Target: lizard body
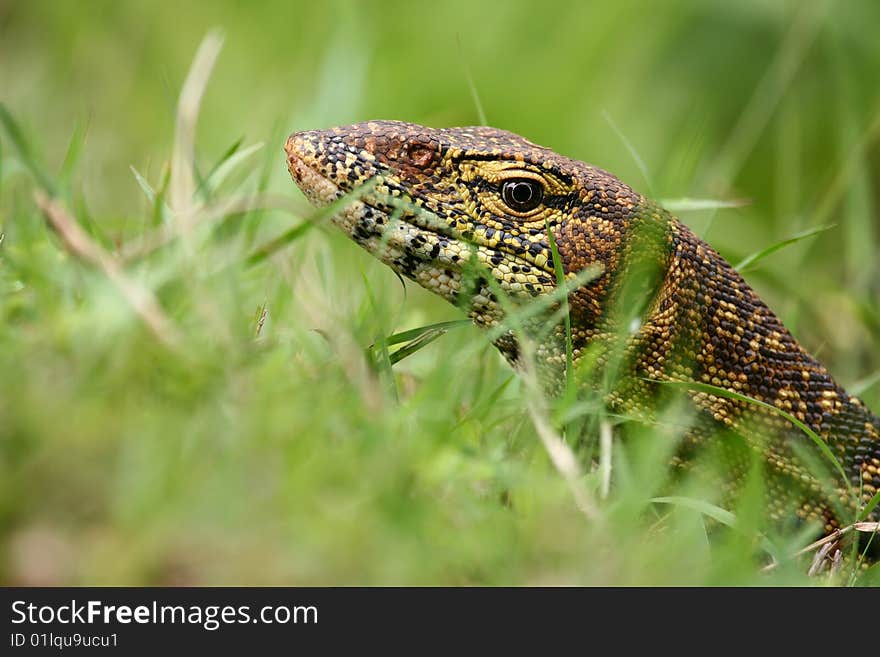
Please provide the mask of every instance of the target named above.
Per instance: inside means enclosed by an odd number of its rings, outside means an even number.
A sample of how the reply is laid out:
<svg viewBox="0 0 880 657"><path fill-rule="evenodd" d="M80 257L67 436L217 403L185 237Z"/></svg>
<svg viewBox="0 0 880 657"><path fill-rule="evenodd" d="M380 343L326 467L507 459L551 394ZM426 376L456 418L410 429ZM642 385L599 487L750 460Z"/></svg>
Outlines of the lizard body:
<svg viewBox="0 0 880 657"><path fill-rule="evenodd" d="M819 520L829 532L853 521L857 512L880 488L880 420L857 398L849 395L817 360L807 353L735 269L676 218L605 171L531 143L518 135L488 127L436 129L395 121L377 121L320 131L293 133L285 146L290 174L312 203L324 206L367 183L373 187L338 212L333 221L357 243L398 272L457 305L464 305L475 324L488 328L502 322L505 314L495 292L499 286L512 300L528 300L552 293L557 284L548 227L567 278L594 267L598 274L568 294L573 364L591 358L607 367L612 361L628 375L618 378L605 397L613 409L650 417L661 381L705 384L687 393L699 417L689 441L697 443L723 427L740 434L766 461L770 516ZM843 467L848 482L824 489L798 455L812 441L786 418L769 408L714 394L707 385L749 397L789 414L818 434ZM549 386L559 388L566 369L565 335L559 323L538 344L535 357ZM520 356L516 337L506 332L495 343L514 365ZM496 283L466 273L473 259Z"/></svg>

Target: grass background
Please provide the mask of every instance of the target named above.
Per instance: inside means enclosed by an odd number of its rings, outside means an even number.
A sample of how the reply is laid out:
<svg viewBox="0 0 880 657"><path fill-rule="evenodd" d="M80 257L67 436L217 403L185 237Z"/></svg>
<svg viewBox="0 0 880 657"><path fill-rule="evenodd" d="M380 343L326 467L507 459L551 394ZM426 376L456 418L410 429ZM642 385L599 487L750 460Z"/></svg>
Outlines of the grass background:
<svg viewBox="0 0 880 657"><path fill-rule="evenodd" d="M843 385L880 409L880 259L880 86L880 4L873 2L644 2L584 3L234 2L89 2L0 2L0 100L21 128L22 144L0 130L0 582L8 584L816 584L799 563L785 562L768 574L759 536L770 535L779 558L806 544L808 537L762 525L760 481L739 505L736 530L712 527L698 510L650 502L663 486L671 437L660 428L633 431L633 440L615 448L611 495L599 501L599 519L585 520L542 448L525 407L527 390L473 327L456 329L395 366L393 378L368 366L364 348L392 332L462 317L459 311L411 284L403 288L392 272L321 223L253 267L244 262L252 250L299 224L312 212L288 177L280 147L289 131L376 118L404 119L438 127L479 123L471 80L489 123L607 169L658 199L746 200L740 208L687 210L679 215L733 263L804 231L833 223L835 227L757 261L746 277L806 347L824 362ZM41 168L77 221L110 253L122 252L164 229L179 234L187 207L204 222L168 247L125 266L126 276L154 293L180 338L173 349L159 343L104 273L70 255L34 204L35 179L29 165ZM129 166L161 190L176 143L178 96L200 41L211 28L221 28L225 41L201 104L195 137L196 183L225 158L230 173L214 177L163 215L144 194ZM268 209L208 217L204 206L257 192ZM713 503L711 493L685 485L673 492ZM593 494L602 486L586 459L584 485ZM223 157L239 145L265 144L250 156ZM834 583L864 583L865 577L836 577Z"/></svg>

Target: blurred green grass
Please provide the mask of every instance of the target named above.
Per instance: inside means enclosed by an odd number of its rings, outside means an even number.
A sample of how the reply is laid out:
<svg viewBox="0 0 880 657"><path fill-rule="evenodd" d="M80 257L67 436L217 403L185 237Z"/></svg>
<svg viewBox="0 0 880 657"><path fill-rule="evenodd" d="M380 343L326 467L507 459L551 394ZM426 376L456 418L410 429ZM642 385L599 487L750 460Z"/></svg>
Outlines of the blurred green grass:
<svg viewBox="0 0 880 657"><path fill-rule="evenodd" d="M845 387L861 386L868 405L880 408L879 128L880 6L872 2L672 2L560 3L544 7L533 3L267 2L252 5L229 1L203 5L163 2L16 2L0 4L0 99L21 126L27 144L81 224L108 250L139 243L163 224L128 167L159 190L173 151L177 97L199 43L210 28L221 27L226 39L202 103L196 134L195 168L205 177L234 143L265 143L211 193L214 200L256 192L289 199L271 209L233 214L129 267L130 278L153 290L183 338L176 350L159 345L103 274L71 258L33 204L34 181L5 132L0 139L0 582L25 584L813 584L793 562L765 574L756 535L774 532L755 517L760 489L736 510L741 529L706 528L702 515L684 507L650 504L666 481L669 440L638 428L615 450L611 497L603 501L601 527L584 519L541 447L524 406L527 390L473 327L457 328L394 367L394 395L363 357L366 346L393 332L460 317L460 312L411 284L403 288L391 271L321 224L253 268L244 264L248 254L311 215L286 173L280 147L289 131L375 118L397 118L436 126L478 123L469 74L490 123L615 172L622 179L663 199L749 199L745 206L680 215L733 262L821 224L837 226L761 259L747 277L808 349L820 357ZM806 537L773 535L780 552L792 553ZM687 482L676 492L719 502ZM585 485L598 491L598 473L588 471ZM256 337L261 308L269 313Z"/></svg>

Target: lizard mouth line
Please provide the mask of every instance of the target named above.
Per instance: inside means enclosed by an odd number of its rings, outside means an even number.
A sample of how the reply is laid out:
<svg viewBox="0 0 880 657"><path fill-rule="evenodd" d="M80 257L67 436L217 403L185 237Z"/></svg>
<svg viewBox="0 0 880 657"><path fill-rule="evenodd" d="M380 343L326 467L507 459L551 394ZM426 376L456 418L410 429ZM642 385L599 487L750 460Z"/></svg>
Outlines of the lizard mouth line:
<svg viewBox="0 0 880 657"><path fill-rule="evenodd" d="M390 242L395 238L387 232L394 225L399 224L400 230L423 231L446 240L462 241L460 237L453 234L451 230L439 225L425 225L432 222L420 222L412 221L418 215L402 210L396 211L387 204L371 199L368 192L357 198L357 188L345 189L330 178L313 168L305 161L294 153L289 154L289 169L295 181L311 203L319 207L324 207L342 198L347 194L352 194L351 201L330 219L351 237L362 244L370 238L378 238Z"/></svg>
<svg viewBox="0 0 880 657"><path fill-rule="evenodd" d="M433 215L405 210L376 199L374 193L368 193L359 199L355 198L332 217L332 221L361 246L403 274L421 283L414 274L428 266L442 270L449 279L459 277L465 263L474 255L505 288L515 296L536 296L555 288L555 272L500 245L490 245L464 238L436 217L428 221ZM312 204L321 207L325 206L356 190L347 190L313 167L293 150L288 149L288 168L294 180Z"/></svg>

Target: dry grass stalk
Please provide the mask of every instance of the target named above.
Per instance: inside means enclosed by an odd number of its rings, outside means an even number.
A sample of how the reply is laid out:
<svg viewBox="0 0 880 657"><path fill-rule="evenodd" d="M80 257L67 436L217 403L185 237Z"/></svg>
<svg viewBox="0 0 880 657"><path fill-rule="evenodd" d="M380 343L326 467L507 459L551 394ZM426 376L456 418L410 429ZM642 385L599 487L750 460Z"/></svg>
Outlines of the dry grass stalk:
<svg viewBox="0 0 880 657"><path fill-rule="evenodd" d="M181 343L180 335L173 323L166 315L151 291L126 275L119 262L106 251L86 233L71 214L57 201L40 191L36 191L35 201L53 229L58 233L67 249L75 256L102 271L115 286L157 339L164 345L173 348Z"/></svg>

